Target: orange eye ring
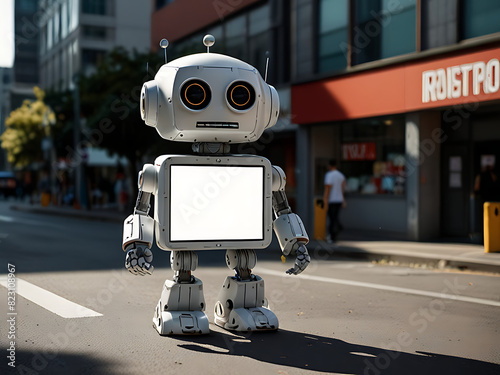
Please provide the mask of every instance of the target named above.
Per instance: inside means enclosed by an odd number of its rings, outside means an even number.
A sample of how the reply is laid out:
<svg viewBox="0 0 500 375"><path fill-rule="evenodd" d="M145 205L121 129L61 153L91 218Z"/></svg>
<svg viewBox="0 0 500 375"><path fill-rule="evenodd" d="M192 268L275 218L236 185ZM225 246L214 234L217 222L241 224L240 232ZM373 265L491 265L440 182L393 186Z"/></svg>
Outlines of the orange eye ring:
<svg viewBox="0 0 500 375"><path fill-rule="evenodd" d="M209 85L205 82L196 78L195 80L190 80L184 83L181 87L180 94L180 98L182 102L188 109L195 110L201 110L205 108L209 105L211 98L211 91Z"/></svg>
<svg viewBox="0 0 500 375"><path fill-rule="evenodd" d="M230 96L232 103L236 105L241 107L247 105L251 98L251 94L249 89L246 86L242 85L237 85L233 87L231 91ZM248 97L248 98L246 102L242 103L241 104L236 102L234 99L234 91L238 88L242 88L247 91Z"/></svg>
<svg viewBox="0 0 500 375"><path fill-rule="evenodd" d="M242 81L236 81L231 84L228 88L226 94L226 98L229 105L234 109L239 111L243 111L249 109L254 105L256 97L254 89L250 83Z"/></svg>
<svg viewBox="0 0 500 375"><path fill-rule="evenodd" d="M192 83L185 89L184 93L184 97L187 102L193 106L197 106L202 104L206 98L206 92L202 85L201 85L198 83ZM190 101L188 97L188 93L189 91L192 87L196 88L197 87L201 88L201 89L203 93L203 98L197 103L193 103Z"/></svg>

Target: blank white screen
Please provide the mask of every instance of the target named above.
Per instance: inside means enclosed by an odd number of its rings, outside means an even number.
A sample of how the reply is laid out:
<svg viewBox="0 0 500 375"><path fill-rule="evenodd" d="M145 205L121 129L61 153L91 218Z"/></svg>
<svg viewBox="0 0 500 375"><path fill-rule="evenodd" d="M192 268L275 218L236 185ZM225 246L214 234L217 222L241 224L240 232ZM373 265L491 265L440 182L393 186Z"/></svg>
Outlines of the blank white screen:
<svg viewBox="0 0 500 375"><path fill-rule="evenodd" d="M170 241L236 240L258 240L263 239L263 218L264 190L263 181L264 167L252 167L172 165L170 176Z"/></svg>

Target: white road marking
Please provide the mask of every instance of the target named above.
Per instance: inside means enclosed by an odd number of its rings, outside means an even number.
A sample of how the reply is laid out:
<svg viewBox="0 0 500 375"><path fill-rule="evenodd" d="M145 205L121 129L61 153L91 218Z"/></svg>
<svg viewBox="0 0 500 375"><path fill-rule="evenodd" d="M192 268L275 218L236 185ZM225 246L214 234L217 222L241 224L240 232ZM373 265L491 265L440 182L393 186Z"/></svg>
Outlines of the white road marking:
<svg viewBox="0 0 500 375"><path fill-rule="evenodd" d="M12 217L0 215L0 221L8 222L12 222L15 220Z"/></svg>
<svg viewBox="0 0 500 375"><path fill-rule="evenodd" d="M19 278L16 278L16 294L25 298L31 301L47 310L52 312L64 318L77 318L102 316L102 314L75 303L46 290ZM7 275L0 275L0 285L1 285L7 288Z"/></svg>
<svg viewBox="0 0 500 375"><path fill-rule="evenodd" d="M298 278L307 280L352 286L369 288L374 289L391 291L401 293L417 295L441 299L445 299L493 306L500 307L500 301L489 300L478 298L464 296L456 294L440 293L392 286L372 283L339 279L303 274L299 274ZM282 272L264 268L258 268L255 274L264 274L281 277L286 276L291 277Z"/></svg>

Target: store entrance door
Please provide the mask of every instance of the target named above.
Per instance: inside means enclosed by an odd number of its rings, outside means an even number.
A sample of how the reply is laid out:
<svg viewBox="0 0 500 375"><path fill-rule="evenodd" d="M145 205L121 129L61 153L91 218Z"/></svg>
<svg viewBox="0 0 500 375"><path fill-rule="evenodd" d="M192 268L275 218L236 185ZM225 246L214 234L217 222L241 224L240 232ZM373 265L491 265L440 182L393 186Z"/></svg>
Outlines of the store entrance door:
<svg viewBox="0 0 500 375"><path fill-rule="evenodd" d="M458 237L467 237L470 233L471 222L470 207L470 195L472 183L469 166L470 160L470 152L466 143L460 144L445 144L442 148L442 159L441 203L442 210L441 215L441 228L443 236Z"/></svg>
<svg viewBox="0 0 500 375"><path fill-rule="evenodd" d="M487 168L492 168L493 172L497 179L492 187L493 191L489 192L488 197L484 197L478 192L476 192L474 200L474 232L481 234L483 229L483 205L485 200L492 201L500 201L500 140L496 140L494 141L486 141L476 142L474 145L474 162L473 166L474 180L478 179L480 181L477 182L480 188L481 181L480 176Z"/></svg>

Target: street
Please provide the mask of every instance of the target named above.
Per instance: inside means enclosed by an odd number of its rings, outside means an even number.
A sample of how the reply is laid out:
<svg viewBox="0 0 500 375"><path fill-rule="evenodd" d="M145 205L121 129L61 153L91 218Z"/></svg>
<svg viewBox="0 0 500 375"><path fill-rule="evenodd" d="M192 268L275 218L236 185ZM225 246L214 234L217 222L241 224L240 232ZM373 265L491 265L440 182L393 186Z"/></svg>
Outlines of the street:
<svg viewBox="0 0 500 375"><path fill-rule="evenodd" d="M304 273L298 276L285 275L293 260L281 263L279 249L257 251L259 260L253 272L265 279L267 299L281 322L278 332L232 333L213 325L213 309L220 287L226 276L231 274L224 261L224 251L200 251L198 268L194 273L203 283L211 334L206 336L162 337L153 329L151 319L165 279L172 277L168 253L153 247L155 272L149 277L133 276L124 270L125 255L121 249L122 228L119 223L34 214L9 210L9 201L0 203L0 305L4 315L0 329L3 354L1 358L2 373L25 374L177 374L195 373L216 374L309 374L327 373L350 374L500 374L499 276L380 265L365 261L336 258L323 249L309 249L313 260ZM14 301L8 297L12 279L17 293Z"/></svg>

